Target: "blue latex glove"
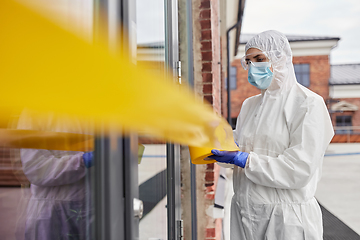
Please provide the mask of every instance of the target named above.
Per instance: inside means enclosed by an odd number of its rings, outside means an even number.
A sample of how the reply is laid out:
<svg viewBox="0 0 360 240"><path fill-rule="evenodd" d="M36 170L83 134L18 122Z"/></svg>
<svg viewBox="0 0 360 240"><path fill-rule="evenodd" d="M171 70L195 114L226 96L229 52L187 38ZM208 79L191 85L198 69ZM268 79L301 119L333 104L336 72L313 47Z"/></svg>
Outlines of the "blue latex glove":
<svg viewBox="0 0 360 240"><path fill-rule="evenodd" d="M94 164L93 152L87 152L85 153L84 153L82 157L84 162L85 166L88 168L92 167Z"/></svg>
<svg viewBox="0 0 360 240"><path fill-rule="evenodd" d="M213 155L208 156L208 158L213 159L219 162L237 165L238 166L244 168L246 164L247 160L249 154L245 152L237 151L222 151L214 149L212 149L211 152Z"/></svg>

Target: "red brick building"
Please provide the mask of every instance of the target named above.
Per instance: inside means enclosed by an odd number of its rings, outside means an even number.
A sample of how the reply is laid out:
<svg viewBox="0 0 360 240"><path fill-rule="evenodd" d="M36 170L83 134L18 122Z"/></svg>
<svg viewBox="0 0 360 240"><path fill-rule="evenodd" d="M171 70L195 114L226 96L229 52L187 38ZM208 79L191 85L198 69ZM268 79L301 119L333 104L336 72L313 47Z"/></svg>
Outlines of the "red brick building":
<svg viewBox="0 0 360 240"><path fill-rule="evenodd" d="M360 64L340 64L340 65L331 65L331 76L329 81L330 99L328 105L335 130L337 134L334 140L341 142L360 142Z"/></svg>

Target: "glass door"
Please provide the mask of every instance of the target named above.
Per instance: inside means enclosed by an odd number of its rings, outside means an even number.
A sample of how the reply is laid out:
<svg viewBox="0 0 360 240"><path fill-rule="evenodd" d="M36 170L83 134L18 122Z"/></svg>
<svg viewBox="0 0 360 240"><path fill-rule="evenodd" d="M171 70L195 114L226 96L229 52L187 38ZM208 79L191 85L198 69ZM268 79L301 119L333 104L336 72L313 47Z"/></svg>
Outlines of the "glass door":
<svg viewBox="0 0 360 240"><path fill-rule="evenodd" d="M69 149L64 150L38 148L0 149L0 171L2 172L0 180L0 239L63 239L130 240L134 239L153 240L177 239L181 235L180 198L180 169L179 146L143 133L129 133L125 127L121 132L112 130L108 125L94 135L90 125L79 124L75 116L44 114L41 119L34 117L31 111L10 113L12 119L11 124L0 128L54 132L67 136L72 134L87 135L94 137L84 151ZM147 71L168 71L175 74L178 66L177 11L177 1L164 0L40 0L37 3L46 3L46 16L61 14L61 18L57 18L66 29L82 28L81 34L88 42L95 41L101 36L106 38L110 51L125 51L130 52L129 60L136 64L146 63L148 67ZM84 159L93 152L93 161ZM31 5L34 1L22 0Z"/></svg>
<svg viewBox="0 0 360 240"><path fill-rule="evenodd" d="M97 164L94 174L96 176L93 181L95 206L95 219L94 230L95 239L128 239L155 240L176 239L180 234L180 179L180 165L179 146L166 142L143 133L129 134L125 128L123 136L108 132L97 138L95 145ZM100 12L107 12L109 44L110 50L118 50L125 46L130 53L131 60L136 64L147 65L146 71L169 71L175 74L178 66L177 11L177 1L151 0L106 0L99 0L95 6L99 6ZM129 43L125 45L120 43Z"/></svg>
<svg viewBox="0 0 360 240"><path fill-rule="evenodd" d="M154 240L179 239L181 228L181 215L180 211L181 207L180 198L180 165L179 146L174 144L168 143L161 139L157 139L143 135L139 137L139 143L143 148L142 156L139 160L139 195L144 204L144 216L140 219L139 232L139 239L144 240ZM169 71L175 75L177 74L178 66L178 56L177 1L163 0L137 0L136 6L137 24L137 63L146 66L149 71Z"/></svg>

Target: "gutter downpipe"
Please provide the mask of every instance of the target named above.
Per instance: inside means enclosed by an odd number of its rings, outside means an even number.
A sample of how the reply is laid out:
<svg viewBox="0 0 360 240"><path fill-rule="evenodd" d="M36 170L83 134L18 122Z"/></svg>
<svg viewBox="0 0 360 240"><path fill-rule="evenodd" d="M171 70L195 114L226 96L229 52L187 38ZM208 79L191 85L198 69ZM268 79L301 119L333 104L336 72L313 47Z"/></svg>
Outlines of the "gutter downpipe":
<svg viewBox="0 0 360 240"><path fill-rule="evenodd" d="M186 20L187 38L187 51L188 59L187 57L188 63L187 61L188 67L188 81L190 86L194 88L194 75L193 44L193 29L192 4L192 0L186 0L186 16L187 22ZM190 181L191 215L191 234L192 240L197 240L197 209L196 176L196 165L191 162L190 158Z"/></svg>
<svg viewBox="0 0 360 240"><path fill-rule="evenodd" d="M239 9L238 22L229 28L226 33L227 49L227 79L226 83L227 89L227 119L229 124L231 125L231 98L230 79L230 34L231 30L240 26L241 26L242 20L242 0L240 0L239 3ZM236 48L235 51L236 53Z"/></svg>

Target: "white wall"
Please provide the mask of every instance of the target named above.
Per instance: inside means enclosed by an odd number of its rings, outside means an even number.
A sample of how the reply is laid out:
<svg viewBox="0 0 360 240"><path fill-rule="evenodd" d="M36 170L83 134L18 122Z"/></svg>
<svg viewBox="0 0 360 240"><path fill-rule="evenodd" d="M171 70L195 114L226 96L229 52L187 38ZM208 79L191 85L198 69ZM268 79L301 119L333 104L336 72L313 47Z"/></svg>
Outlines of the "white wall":
<svg viewBox="0 0 360 240"><path fill-rule="evenodd" d="M335 86L330 86L329 90L329 94L331 98L360 98L360 85L333 85Z"/></svg>

